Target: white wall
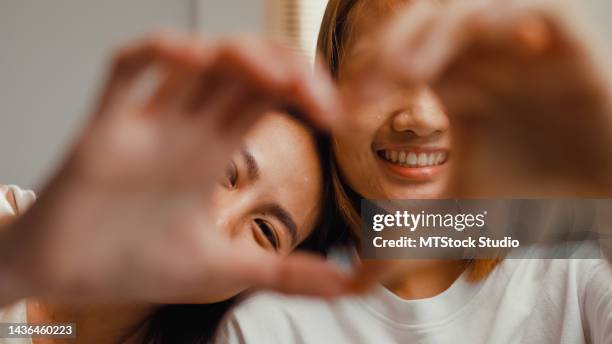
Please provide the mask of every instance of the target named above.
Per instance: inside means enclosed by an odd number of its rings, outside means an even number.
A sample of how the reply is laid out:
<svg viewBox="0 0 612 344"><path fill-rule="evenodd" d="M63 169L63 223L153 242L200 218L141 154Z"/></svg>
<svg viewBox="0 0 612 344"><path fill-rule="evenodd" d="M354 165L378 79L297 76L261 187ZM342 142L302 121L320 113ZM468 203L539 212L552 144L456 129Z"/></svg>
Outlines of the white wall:
<svg viewBox="0 0 612 344"><path fill-rule="evenodd" d="M187 28L190 22L190 0L55 0L51 1L29 0L1 0L0 5L0 181L14 183L31 188L39 185L42 177L48 173L87 113L90 100L94 95L105 67L105 62L113 48L123 41L137 37L159 26Z"/></svg>
<svg viewBox="0 0 612 344"><path fill-rule="evenodd" d="M197 21L196 26L199 31L216 36L223 36L228 34L245 32L254 33L260 33L264 31L264 2L267 0L195 0L197 8Z"/></svg>
<svg viewBox="0 0 612 344"><path fill-rule="evenodd" d="M16 183L31 188L39 186L66 148L70 139L86 116L90 101L95 95L109 53L120 42L139 36L160 26L168 26L186 29L196 22L199 30L215 34L240 31L263 32L263 0L0 0L0 182ZM612 10L612 0L574 0L589 6L603 34L612 38L612 23L607 19Z"/></svg>
<svg viewBox="0 0 612 344"><path fill-rule="evenodd" d="M612 44L612 21L610 20L610 16L612 13L612 1L608 0L572 0L580 5L584 6L587 11L588 15L593 19L591 22L595 28L599 30L599 32L602 36L608 43Z"/></svg>

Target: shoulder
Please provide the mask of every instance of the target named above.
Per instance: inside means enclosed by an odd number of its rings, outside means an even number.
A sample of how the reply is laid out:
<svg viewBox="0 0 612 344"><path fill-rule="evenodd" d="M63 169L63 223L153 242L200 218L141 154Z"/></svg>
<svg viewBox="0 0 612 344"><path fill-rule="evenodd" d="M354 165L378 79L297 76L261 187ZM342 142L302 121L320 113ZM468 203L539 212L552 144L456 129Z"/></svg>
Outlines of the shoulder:
<svg viewBox="0 0 612 344"><path fill-rule="evenodd" d="M503 289L519 290L522 295L532 294L540 298L540 303L544 298L555 304L573 303L582 309L589 298L612 294L612 263L605 259L511 259L503 262L495 273L494 284Z"/></svg>
<svg viewBox="0 0 612 344"><path fill-rule="evenodd" d="M225 318L218 331L216 341L218 343L253 343L257 342L276 343L294 342L300 336L299 330L301 322L310 320L324 312L329 304L324 300L301 297L295 297L269 292L255 294L244 300L231 311Z"/></svg>
<svg viewBox="0 0 612 344"><path fill-rule="evenodd" d="M561 335L571 338L580 337L592 338L589 342L598 343L607 343L611 341L612 325L612 264L606 259L521 259L504 261L496 275L501 277L492 284L501 294L498 310L503 306L524 311L527 327L524 333L525 338L547 338L551 341L532 340L528 342L558 342ZM558 337L549 338L553 334Z"/></svg>
<svg viewBox="0 0 612 344"><path fill-rule="evenodd" d="M612 261L601 259L597 260L588 260L591 262L585 262L584 265L588 264L588 270L586 267L585 270L584 279L581 284L581 289L583 290L584 302L587 306L597 304L601 306L605 300L607 306L607 310L612 322Z"/></svg>
<svg viewBox="0 0 612 344"><path fill-rule="evenodd" d="M0 185L0 216L14 215L18 215L24 212L34 201L36 197L33 191L29 190L24 190L14 185Z"/></svg>
<svg viewBox="0 0 612 344"><path fill-rule="evenodd" d="M505 259L499 267L500 273L508 276L527 277L550 280L559 279L563 279L577 283L588 280L596 270L605 269L610 267L608 260L598 258L603 256L600 247L595 244L586 241L574 254L577 257L587 257L585 258L574 258L570 255L568 259L551 259L543 258L546 254L535 253L535 258Z"/></svg>

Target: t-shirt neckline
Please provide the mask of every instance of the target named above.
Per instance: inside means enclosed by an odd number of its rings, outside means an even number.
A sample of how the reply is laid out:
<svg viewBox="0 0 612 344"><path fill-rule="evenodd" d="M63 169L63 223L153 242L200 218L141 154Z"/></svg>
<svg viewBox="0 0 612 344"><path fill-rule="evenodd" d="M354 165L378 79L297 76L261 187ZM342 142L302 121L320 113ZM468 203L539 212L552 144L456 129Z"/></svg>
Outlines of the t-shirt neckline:
<svg viewBox="0 0 612 344"><path fill-rule="evenodd" d="M467 270L446 290L439 294L429 298L410 300L402 299L383 286L378 284L373 292L366 296L361 298L361 302L369 311L373 311L378 317L382 317L389 322L404 325L423 325L443 321L451 317L458 312L471 301L482 286L483 282L471 282L467 280Z"/></svg>

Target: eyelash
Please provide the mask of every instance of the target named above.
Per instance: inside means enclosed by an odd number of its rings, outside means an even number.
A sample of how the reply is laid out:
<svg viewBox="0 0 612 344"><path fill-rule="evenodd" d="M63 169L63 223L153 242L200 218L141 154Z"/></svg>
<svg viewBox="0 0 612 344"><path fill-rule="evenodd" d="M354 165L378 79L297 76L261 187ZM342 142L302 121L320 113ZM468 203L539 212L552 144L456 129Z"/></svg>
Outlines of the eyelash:
<svg viewBox="0 0 612 344"><path fill-rule="evenodd" d="M276 252L279 248L279 241L277 236L271 225L262 219L255 219L254 221L260 232L270 244ZM236 165L232 162L226 170L226 175L229 189L233 189L236 187L238 180L238 173Z"/></svg>
<svg viewBox="0 0 612 344"><path fill-rule="evenodd" d="M254 221L261 232L264 236L270 243L275 250L278 250L279 246L278 238L277 237L274 230L271 227L268 223L261 219L255 219Z"/></svg>

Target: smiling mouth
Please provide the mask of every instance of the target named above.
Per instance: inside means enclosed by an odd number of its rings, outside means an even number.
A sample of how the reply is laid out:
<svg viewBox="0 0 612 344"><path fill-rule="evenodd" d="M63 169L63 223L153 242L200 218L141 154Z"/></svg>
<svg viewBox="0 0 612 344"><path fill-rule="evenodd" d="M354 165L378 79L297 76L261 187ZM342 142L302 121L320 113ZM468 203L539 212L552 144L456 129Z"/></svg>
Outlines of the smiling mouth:
<svg viewBox="0 0 612 344"><path fill-rule="evenodd" d="M382 149L375 152L379 157L389 163L400 167L415 168L428 168L442 165L448 161L448 152L441 150L434 150L425 152L421 151L401 150Z"/></svg>

